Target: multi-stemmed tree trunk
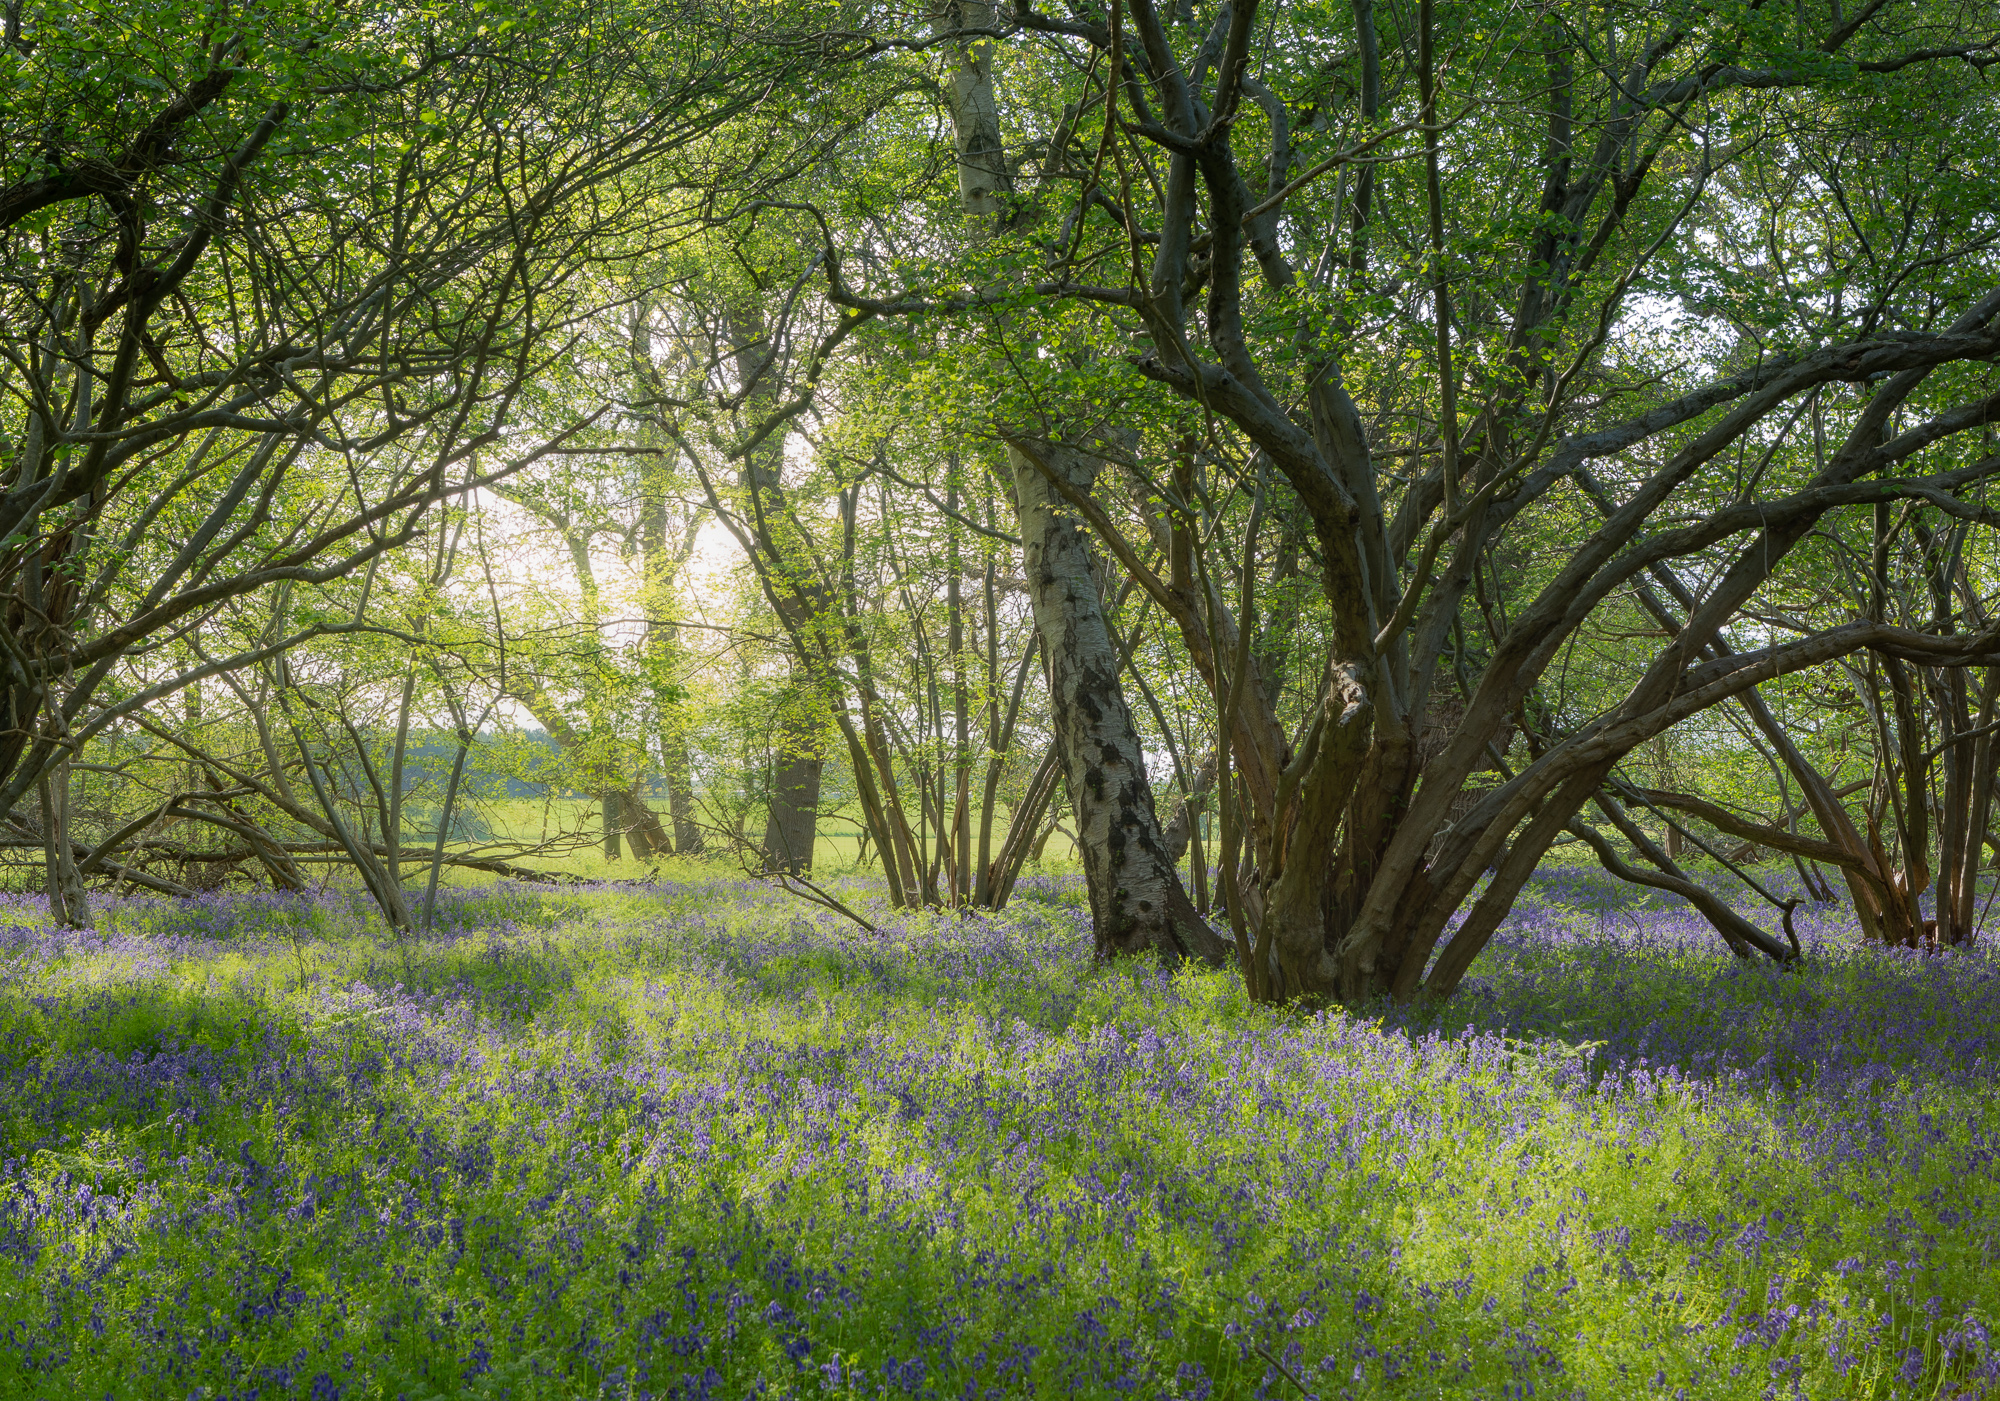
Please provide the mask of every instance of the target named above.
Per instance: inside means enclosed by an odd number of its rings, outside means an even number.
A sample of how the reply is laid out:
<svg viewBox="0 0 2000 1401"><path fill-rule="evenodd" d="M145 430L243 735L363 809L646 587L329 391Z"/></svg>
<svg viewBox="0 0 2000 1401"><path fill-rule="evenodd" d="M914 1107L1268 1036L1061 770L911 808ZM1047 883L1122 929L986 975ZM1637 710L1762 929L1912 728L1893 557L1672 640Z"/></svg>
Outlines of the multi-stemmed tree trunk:
<svg viewBox="0 0 2000 1401"><path fill-rule="evenodd" d="M45 847L46 890L52 919L59 927L84 929L95 928L87 890L79 870L72 829L71 765L65 760L44 778L40 786L41 824Z"/></svg>
<svg viewBox="0 0 2000 1401"><path fill-rule="evenodd" d="M1866 792L1865 837L1829 776L1814 762L1754 688L1736 698L1779 770L1797 783L1822 836L1800 835L1794 823L1755 819L1698 794L1653 788L1637 795L1656 808L1700 820L1724 834L1840 870L1864 935L1873 940L1912 948L1931 940L1949 945L1970 941L1979 913L1978 874L1989 839L1993 789L2000 776L2000 747L1992 743L2000 674L1992 667L1909 667L1895 656L1848 665L1849 691L1859 698L1874 766L1872 777L1849 787ZM1916 563L1917 596L1898 598L1890 580L1887 520L1878 508L1873 532L1876 548L1865 598L1833 597L1835 607L1883 621L1897 604L1907 623L1939 635L1951 635L1967 623L1976 634L1990 630L1992 623L1963 566L1963 550L1971 522L1959 521L1934 538L1918 521L1908 533L1922 543ZM1653 574L1673 607L1648 587L1636 591L1649 612L1674 632L1695 596L1674 573L1660 565ZM1935 917L1926 917L1920 899L1932 885L1935 852ZM1728 649L1712 643L1711 657Z"/></svg>

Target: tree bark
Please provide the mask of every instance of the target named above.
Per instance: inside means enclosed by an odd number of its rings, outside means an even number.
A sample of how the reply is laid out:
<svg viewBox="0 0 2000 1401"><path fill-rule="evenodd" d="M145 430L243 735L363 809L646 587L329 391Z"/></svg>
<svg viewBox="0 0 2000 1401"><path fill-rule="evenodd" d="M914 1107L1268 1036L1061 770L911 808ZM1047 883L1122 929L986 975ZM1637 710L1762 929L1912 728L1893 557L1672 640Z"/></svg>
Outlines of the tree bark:
<svg viewBox="0 0 2000 1401"><path fill-rule="evenodd" d="M622 859L622 844L621 835L623 826L622 795L617 789L606 789L601 794L601 818L603 853L606 861L615 862Z"/></svg>
<svg viewBox="0 0 2000 1401"><path fill-rule="evenodd" d="M812 867L823 765L816 737L808 726L788 718L781 726L774 747L771 784L767 800L767 820L760 848L766 871L808 875Z"/></svg>
<svg viewBox="0 0 2000 1401"><path fill-rule="evenodd" d="M1050 674L1052 725L1067 777L1100 957L1150 951L1171 962L1190 956L1221 964L1230 948L1195 911L1165 850L1136 729L1119 680L1119 655L1106 626L1085 533L1057 510L1060 499L1025 447L1009 446L1008 457L1023 540L1024 574ZM1010 221L1011 182L1006 169L992 78L990 40L970 39L948 46L952 71L947 93L958 152L961 206L978 240ZM933 14L934 33L990 26L994 7L976 0L950 0ZM1086 494L1096 474L1090 458L1068 446L1053 445L1048 467Z"/></svg>
<svg viewBox="0 0 2000 1401"><path fill-rule="evenodd" d="M1119 682L1120 658L1103 618L1088 538L1026 449L1009 450L1021 526L1029 596L1048 662L1055 738L1068 778L1099 957L1151 952L1173 963L1189 956L1220 965L1231 949L1198 915L1182 887L1157 818L1137 732ZM1056 446L1044 464L1078 490L1088 492L1095 470L1091 459L1075 450Z"/></svg>
<svg viewBox="0 0 2000 1401"><path fill-rule="evenodd" d="M64 759L41 782L42 825L45 843L47 895L52 919L59 928L94 929L94 919L86 889L78 870L70 823L70 764Z"/></svg>
<svg viewBox="0 0 2000 1401"><path fill-rule="evenodd" d="M971 796L970 777L970 725L959 539L955 531L949 536L947 570L947 651L950 664L953 713L951 849L952 889L950 904L962 907L972 896ZM952 478L947 487L947 506L955 512L958 506L958 487L955 461Z"/></svg>
<svg viewBox="0 0 2000 1401"><path fill-rule="evenodd" d="M669 736L666 742L668 801L674 851L681 856L696 856L705 852L703 835L694 818L694 806L691 786L692 776L685 741L676 736Z"/></svg>
<svg viewBox="0 0 2000 1401"><path fill-rule="evenodd" d="M961 208L967 215L991 224L1004 216L1011 185L1002 145L999 112L991 75L993 42L989 39L975 38L946 46L947 96L953 119ZM982 0L943 0L934 11L932 22L935 35L954 34L964 29L991 29L995 20L995 6Z"/></svg>
<svg viewBox="0 0 2000 1401"><path fill-rule="evenodd" d="M1021 867L1031 856L1038 857L1047 834L1041 825L1057 786L1062 765L1059 747L1051 746L1030 778L1019 804L1011 815L1009 829L999 854L982 874L982 883L986 892L981 898L981 904L997 910L1005 906Z"/></svg>

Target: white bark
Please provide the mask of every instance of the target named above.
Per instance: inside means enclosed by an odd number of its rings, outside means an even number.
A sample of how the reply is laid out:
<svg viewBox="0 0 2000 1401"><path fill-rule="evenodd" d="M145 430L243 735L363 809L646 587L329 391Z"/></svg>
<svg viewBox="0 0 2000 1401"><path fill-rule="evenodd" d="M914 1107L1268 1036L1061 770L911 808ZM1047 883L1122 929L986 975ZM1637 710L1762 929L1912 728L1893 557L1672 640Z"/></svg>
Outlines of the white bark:
<svg viewBox="0 0 2000 1401"><path fill-rule="evenodd" d="M1032 459L1019 449L1010 449L1030 599L1049 665L1053 723L1067 776L1100 957L1151 950L1171 962L1190 956L1221 963L1231 949L1196 913L1182 886L1158 822L1139 738L1119 682L1120 658L1105 622L1091 560L1089 538ZM1091 458L1059 446L1044 461L1078 490L1087 490L1095 473Z"/></svg>
<svg viewBox="0 0 2000 1401"><path fill-rule="evenodd" d="M1180 882L1156 815L1139 737L1119 681L1119 655L1106 626L1086 532L1060 506L1060 498L1031 458L1019 449L1008 449L1024 550L1024 574L1050 674L1052 722L1069 787L1100 957L1152 950L1171 962L1190 956L1220 963L1233 951L1196 912ZM980 238L997 231L1006 220L1013 185L1006 169L991 69L991 40L968 38L949 47L947 96L955 129L962 209ZM991 28L994 7L981 0L940 0L932 15L934 33ZM1052 446L1049 465L1074 486L1087 491L1096 471L1094 460L1065 446Z"/></svg>
<svg viewBox="0 0 2000 1401"><path fill-rule="evenodd" d="M961 207L968 216L991 227L1003 217L1011 187L1001 141L999 114L991 74L993 44L991 39L971 38L947 47L946 96L953 118ZM932 10L933 31L940 34L993 28L995 7L979 0L943 0Z"/></svg>

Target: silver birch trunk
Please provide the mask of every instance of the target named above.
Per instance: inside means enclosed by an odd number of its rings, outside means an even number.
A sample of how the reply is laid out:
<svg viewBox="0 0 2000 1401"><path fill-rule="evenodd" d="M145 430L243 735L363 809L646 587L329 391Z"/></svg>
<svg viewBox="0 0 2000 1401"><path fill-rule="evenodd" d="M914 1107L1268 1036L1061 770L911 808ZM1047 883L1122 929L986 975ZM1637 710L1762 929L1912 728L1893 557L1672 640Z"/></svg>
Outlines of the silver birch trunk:
<svg viewBox="0 0 2000 1401"><path fill-rule="evenodd" d="M1221 964L1232 950L1195 911L1180 881L1157 819L1140 740L1120 683L1120 656L1109 635L1084 530L1058 507L1059 498L1032 457L1012 446L1008 451L1023 544L1024 573L1050 673L1052 727L1069 788L1099 957L1152 951L1171 962L1190 956ZM947 97L954 125L962 210L978 237L989 236L1008 220L1011 183L1004 159L988 39L970 38L949 47ZM989 27L994 7L976 0L948 0L933 12L934 33ZM1085 492L1096 475L1094 460L1060 444L1051 448L1048 465Z"/></svg>
<svg viewBox="0 0 2000 1401"><path fill-rule="evenodd" d="M1030 600L1048 661L1054 734L1066 775L1100 957L1151 951L1172 962L1189 956L1220 964L1231 948L1200 916L1185 893L1157 819L1140 741L1119 680L1120 656L1105 623L1086 532L1072 517L1039 467L1022 450L1010 449ZM1079 491L1087 491L1095 474L1093 460L1071 449L1054 448L1046 464Z"/></svg>

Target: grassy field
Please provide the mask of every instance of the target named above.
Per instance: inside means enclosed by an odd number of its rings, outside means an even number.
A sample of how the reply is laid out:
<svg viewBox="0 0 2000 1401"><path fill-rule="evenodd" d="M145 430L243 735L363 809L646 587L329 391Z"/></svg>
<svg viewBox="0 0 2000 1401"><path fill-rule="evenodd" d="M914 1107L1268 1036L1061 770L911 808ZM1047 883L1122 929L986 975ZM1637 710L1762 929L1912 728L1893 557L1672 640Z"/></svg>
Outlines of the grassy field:
<svg viewBox="0 0 2000 1401"><path fill-rule="evenodd" d="M1699 923L1573 872L1545 873L1462 995L1437 1014L1254 1010L1224 974L1091 967L1075 880L1037 875L999 919L890 915L874 937L743 882L688 870L652 886L454 888L443 928L416 948L392 944L349 896L107 902L97 935L53 932L33 898L0 906L0 1397L1423 1397L1991 1397L2000 1378L1996 1062L2000 961L1984 949L1938 957L1858 949L1839 909L1801 918L1810 956L1799 974L1736 967Z"/></svg>
<svg viewBox="0 0 2000 1401"><path fill-rule="evenodd" d="M531 869L558 871L588 880L634 879L647 868L627 851L618 862L603 857L597 805L578 798L554 798L546 800L506 799L482 804L477 813L495 841L531 844L568 834L581 834L584 839L560 855L525 857L519 863ZM860 832L851 824L826 820L816 835L814 869L843 874L856 874ZM1053 833L1045 847L1043 867L1062 870L1075 861L1074 846L1065 832ZM996 855L1006 835L1007 811L998 811L991 844ZM761 836L762 826L753 822L752 840ZM867 869L879 875L879 865L871 860ZM665 821L665 802L659 802L660 814Z"/></svg>

